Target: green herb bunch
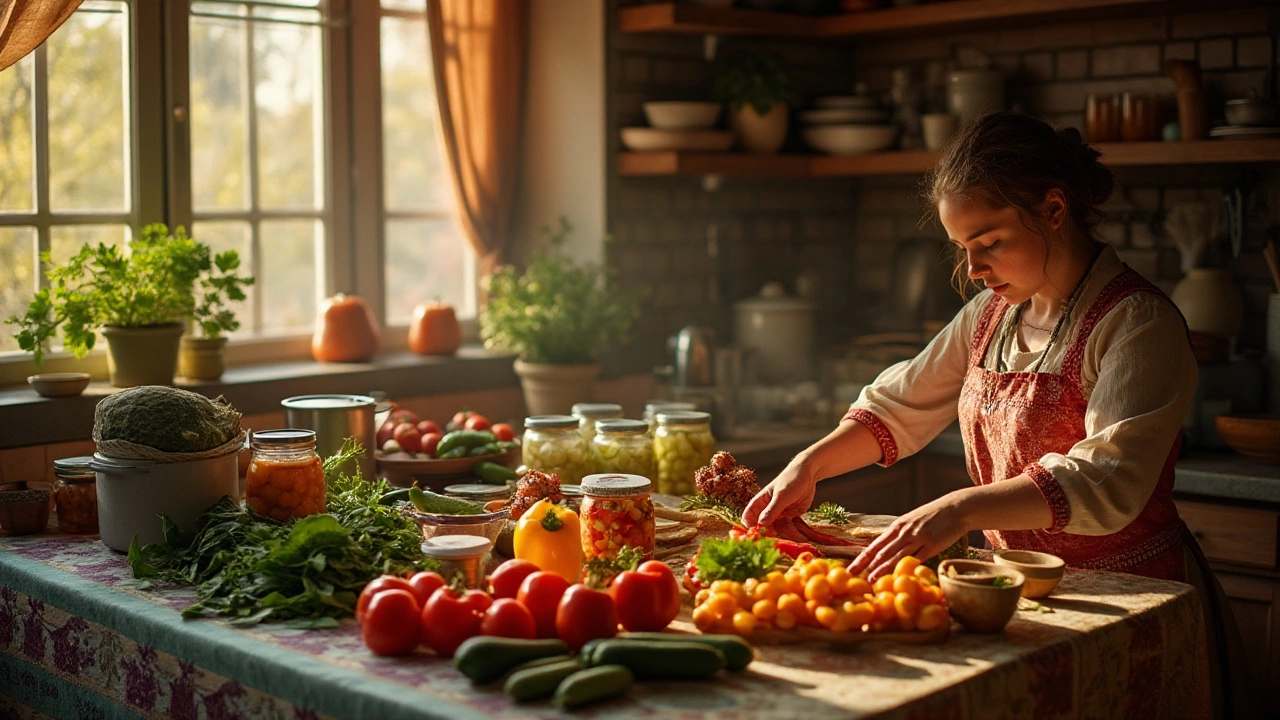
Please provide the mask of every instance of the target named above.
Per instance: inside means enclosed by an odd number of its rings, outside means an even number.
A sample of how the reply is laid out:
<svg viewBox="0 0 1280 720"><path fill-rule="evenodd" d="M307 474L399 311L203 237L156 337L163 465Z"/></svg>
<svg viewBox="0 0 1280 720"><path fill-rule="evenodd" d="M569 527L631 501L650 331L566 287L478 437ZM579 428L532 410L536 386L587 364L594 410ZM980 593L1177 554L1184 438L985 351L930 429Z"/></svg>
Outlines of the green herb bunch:
<svg viewBox="0 0 1280 720"><path fill-rule="evenodd" d="M783 554L776 548L775 540L771 538L745 539L719 539L709 538L702 541L695 563L698 581L705 587L715 580L728 580L742 582L750 578L762 578L769 572L786 564Z"/></svg>
<svg viewBox="0 0 1280 720"><path fill-rule="evenodd" d="M769 112L775 103L787 103L796 106L802 98L797 81L788 68L776 57L764 55L751 55L729 59L718 65L713 75L712 90L713 97L718 101L741 106L750 105L762 116Z"/></svg>
<svg viewBox="0 0 1280 720"><path fill-rule="evenodd" d="M515 353L525 362L544 364L580 364L594 361L602 348L611 341L622 340L638 315L639 297L611 285L608 272L594 265L578 265L564 255L562 245L571 228L562 217L556 230L544 228L541 233L546 242L534 253L523 274L510 264L499 267L482 281L489 298L480 313L480 332L487 348Z"/></svg>
<svg viewBox="0 0 1280 720"><path fill-rule="evenodd" d="M116 245L84 245L66 264L48 269L49 286L38 291L24 315L9 317L6 322L19 326L14 336L22 349L33 353L36 364L40 362L48 342L61 326L65 348L79 358L94 348L97 330L103 326L142 327L194 320L205 334L213 338L240 325L226 303L245 299L244 287L253 283L253 278L238 276L239 256L234 250L214 255L209 247L190 238L180 226L172 236L164 224L148 224L126 250ZM43 263L52 264L48 252L40 254Z"/></svg>

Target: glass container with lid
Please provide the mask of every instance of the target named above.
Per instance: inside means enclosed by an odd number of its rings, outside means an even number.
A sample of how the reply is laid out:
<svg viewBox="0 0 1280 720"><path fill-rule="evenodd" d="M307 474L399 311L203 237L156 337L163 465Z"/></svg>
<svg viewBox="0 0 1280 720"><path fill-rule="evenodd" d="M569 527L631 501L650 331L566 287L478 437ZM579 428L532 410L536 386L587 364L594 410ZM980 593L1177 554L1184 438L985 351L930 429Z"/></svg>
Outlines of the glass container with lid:
<svg viewBox="0 0 1280 720"><path fill-rule="evenodd" d="M56 459L53 463L55 477L54 494L59 530L73 534L94 534L99 533L96 473L88 464L93 460L89 455Z"/></svg>
<svg viewBox="0 0 1280 720"><path fill-rule="evenodd" d="M654 549L655 523L654 509L650 496L652 484L648 478L631 474L591 474L582 480L583 498L580 515L580 523L584 561L600 557L613 558L624 545L640 550L646 560L652 558Z"/></svg>
<svg viewBox="0 0 1280 720"><path fill-rule="evenodd" d="M688 495L694 491L694 476L696 471L709 463L714 451L715 440L710 429L711 417L709 413L694 411L666 411L657 413L653 444L657 470L658 492L675 495Z"/></svg>
<svg viewBox="0 0 1280 720"><path fill-rule="evenodd" d="M656 416L659 412L684 411L697 411L697 405L691 402L673 401L651 401L646 404L643 417L648 424L650 435L656 427Z"/></svg>
<svg viewBox="0 0 1280 720"><path fill-rule="evenodd" d="M316 450L316 434L314 430L285 429L252 433L251 441L252 457L246 476L245 495L247 504L255 513L282 521L323 512L325 508L325 487L323 467Z"/></svg>
<svg viewBox="0 0 1280 720"><path fill-rule="evenodd" d="M596 426L596 433L591 445L594 473L623 473L643 476L647 478L653 477L655 466L652 438L648 435L648 424L642 420L613 419L599 421Z"/></svg>
<svg viewBox="0 0 1280 720"><path fill-rule="evenodd" d="M439 572L449 583L460 572L463 576L467 588L483 588L486 577L484 571L484 558L494 544L488 538L474 535L441 535L430 538L420 546L424 555L437 561L440 566Z"/></svg>
<svg viewBox="0 0 1280 720"><path fill-rule="evenodd" d="M523 464L529 468L550 474L557 474L562 484L576 484L589 472L590 456L587 442L579 432L579 419L564 415L544 415L526 418L522 447Z"/></svg>
<svg viewBox="0 0 1280 720"><path fill-rule="evenodd" d="M619 419L623 417L623 409L621 405L614 403L578 403L572 406L571 415L579 419L579 429L585 440L590 443L596 434L596 422L607 419Z"/></svg>

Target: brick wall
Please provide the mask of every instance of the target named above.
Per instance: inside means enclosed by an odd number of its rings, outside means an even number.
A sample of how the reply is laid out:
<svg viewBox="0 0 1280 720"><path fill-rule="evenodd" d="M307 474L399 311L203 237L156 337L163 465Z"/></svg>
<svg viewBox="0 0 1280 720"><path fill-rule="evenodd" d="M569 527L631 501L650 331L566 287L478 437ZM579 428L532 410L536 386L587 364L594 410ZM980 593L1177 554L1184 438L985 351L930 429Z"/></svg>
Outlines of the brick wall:
<svg viewBox="0 0 1280 720"><path fill-rule="evenodd" d="M919 176L798 180L728 178L717 192L703 192L699 178L623 178L610 171L608 202L612 263L628 284L651 289L645 315L635 334L635 351L662 360L662 338L690 321L715 324L730 339L732 302L755 292L765 280L791 281L806 268L818 272L822 335L832 344L873 327L875 300L888 289L891 258L900 238L944 236L918 197ZM874 93L886 92L893 67L912 66L918 79L953 57L969 64L982 52L1009 73L1008 102L1060 126L1082 126L1084 101L1089 92L1152 92L1160 96L1168 119L1174 119L1172 82L1160 72L1164 58L1199 59L1212 107L1220 117L1223 100L1263 88L1272 54L1267 28L1276 26L1278 10L1261 7L1100 21L1082 21L871 42L840 40L825 43L725 37L718 52L757 50L777 54L796 70L807 96L848 93L855 81L866 81ZM1178 254L1162 232L1164 210L1177 202L1194 198L1221 205L1222 189L1237 181L1242 165L1117 169L1118 188L1107 208L1111 217L1098 231L1133 267L1169 291L1180 277ZM616 151L618 128L644 123L641 102L659 99L705 99L709 93L710 65L703 57L702 36L621 35L611 12L608 21L608 138ZM1260 347L1269 283L1260 247L1269 225L1280 222L1280 171L1273 165L1251 165L1255 188L1243 254L1230 265L1246 297L1246 323L1240 345ZM793 131L786 150L804 151Z"/></svg>

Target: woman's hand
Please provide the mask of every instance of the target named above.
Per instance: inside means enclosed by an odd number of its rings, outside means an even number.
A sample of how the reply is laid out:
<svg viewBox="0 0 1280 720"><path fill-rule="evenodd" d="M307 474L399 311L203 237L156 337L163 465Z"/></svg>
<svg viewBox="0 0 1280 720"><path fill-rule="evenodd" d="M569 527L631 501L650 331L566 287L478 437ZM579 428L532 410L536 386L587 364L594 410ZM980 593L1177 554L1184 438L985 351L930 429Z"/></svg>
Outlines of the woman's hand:
<svg viewBox="0 0 1280 720"><path fill-rule="evenodd" d="M743 511L742 520L745 527L749 528L759 525L770 526L779 519L798 516L808 511L813 502L817 478L804 468L804 464L797 458L792 461L779 475L752 498Z"/></svg>
<svg viewBox="0 0 1280 720"><path fill-rule="evenodd" d="M867 579L873 583L878 577L891 573L901 558L911 555L923 561L936 555L967 533L960 504L953 493L926 504L900 517L849 565L849 571L856 575L868 570Z"/></svg>

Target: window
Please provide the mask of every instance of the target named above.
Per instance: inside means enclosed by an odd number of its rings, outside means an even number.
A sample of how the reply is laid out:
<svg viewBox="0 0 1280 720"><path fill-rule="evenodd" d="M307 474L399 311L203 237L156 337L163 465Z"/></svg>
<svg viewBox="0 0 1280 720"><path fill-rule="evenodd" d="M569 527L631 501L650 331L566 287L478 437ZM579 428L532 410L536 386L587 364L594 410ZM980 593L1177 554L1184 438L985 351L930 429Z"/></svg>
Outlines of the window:
<svg viewBox="0 0 1280 720"><path fill-rule="evenodd" d="M88 241L126 244L141 225L161 220L190 228L193 236L219 250L234 248L257 281L237 313L243 328L232 336L231 362L307 355L307 337L320 299L339 291L360 293L390 328L406 324L416 303L437 297L453 303L463 318L476 314L476 260L453 218L454 201L440 140L423 0L196 0L188 4L161 0L88 0L39 50L0 74L0 320L22 312L43 280L38 254L48 250L56 263ZM0 384L19 381L31 369L6 324L0 334ZM102 374L106 363L98 356L77 364L55 352L47 355L43 370L79 367Z"/></svg>

